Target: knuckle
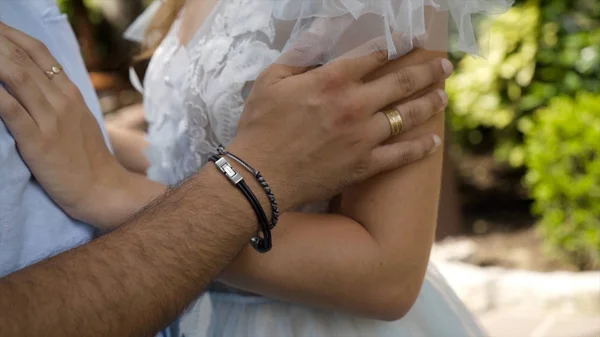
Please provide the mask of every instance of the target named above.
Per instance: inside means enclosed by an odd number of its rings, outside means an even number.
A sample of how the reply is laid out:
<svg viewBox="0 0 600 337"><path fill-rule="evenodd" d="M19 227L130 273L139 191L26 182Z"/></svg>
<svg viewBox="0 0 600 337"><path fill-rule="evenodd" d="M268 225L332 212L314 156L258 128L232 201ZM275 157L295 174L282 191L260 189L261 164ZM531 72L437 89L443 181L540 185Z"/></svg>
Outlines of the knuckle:
<svg viewBox="0 0 600 337"><path fill-rule="evenodd" d="M409 164L415 161L418 154L418 148L414 145L416 144L412 144L406 148L403 152L401 156L401 165L404 166Z"/></svg>
<svg viewBox="0 0 600 337"><path fill-rule="evenodd" d="M82 98L81 92L80 92L79 88L72 83L69 83L64 86L64 94L69 102L73 103L74 102L79 102Z"/></svg>
<svg viewBox="0 0 600 337"><path fill-rule="evenodd" d="M331 124L332 131L344 130L344 128L355 123L355 119L356 120L354 115L350 113L342 113L337 116L333 121L332 126Z"/></svg>
<svg viewBox="0 0 600 337"><path fill-rule="evenodd" d="M55 117L62 116L66 115L69 110L73 109L73 106L69 102L65 100L58 101L60 102L55 103L55 108L53 109L55 112Z"/></svg>
<svg viewBox="0 0 600 337"><path fill-rule="evenodd" d="M419 122L419 107L415 104L411 105L408 105L405 109L406 122L408 123L407 127L411 127L417 125Z"/></svg>
<svg viewBox="0 0 600 337"><path fill-rule="evenodd" d="M373 57L375 60L377 64L386 64L389 59L389 55L386 48L381 48L385 46L382 46L380 42L375 41L371 46L371 47L374 51L373 53Z"/></svg>
<svg viewBox="0 0 600 337"><path fill-rule="evenodd" d="M322 83L325 92L327 92L338 89L345 81L343 74L329 70L324 69L319 71L315 71L316 75L315 79L321 83Z"/></svg>
<svg viewBox="0 0 600 337"><path fill-rule="evenodd" d="M432 82L436 83L441 81L444 77L445 72L444 71L442 64L441 59L436 59L431 63L429 68L432 81Z"/></svg>
<svg viewBox="0 0 600 337"><path fill-rule="evenodd" d="M355 174L359 180L365 178L369 176L372 170L370 163L369 163L365 161L361 161L357 166L355 170Z"/></svg>
<svg viewBox="0 0 600 337"><path fill-rule="evenodd" d="M14 100L10 100L10 101L6 103L3 107L3 117L7 122L11 122L21 117L22 110L21 106L18 102Z"/></svg>
<svg viewBox="0 0 600 337"><path fill-rule="evenodd" d="M15 85L16 86L23 86L27 85L30 81L30 75L26 72L22 70L18 69L16 70L15 70L11 73L10 78L11 83Z"/></svg>
<svg viewBox="0 0 600 337"><path fill-rule="evenodd" d="M363 110L364 109L363 104L361 101L357 99L348 98L342 100L341 107L345 112L351 115L356 117L360 116Z"/></svg>
<svg viewBox="0 0 600 337"><path fill-rule="evenodd" d="M407 92L411 92L414 90L415 84L414 78L412 76L409 72L405 70L400 70L402 71L395 72L395 79L397 84L403 91Z"/></svg>
<svg viewBox="0 0 600 337"><path fill-rule="evenodd" d="M12 49L10 53L9 58L13 63L18 64L25 64L27 61L29 57L25 51L20 48L16 48Z"/></svg>
<svg viewBox="0 0 600 337"><path fill-rule="evenodd" d="M44 43L39 40L35 39L33 39L32 44L32 50L33 50L38 53L49 54L49 51L47 47Z"/></svg>
<svg viewBox="0 0 600 337"><path fill-rule="evenodd" d="M362 104L360 101L353 99L348 99L338 98L332 100L331 106L335 112L335 126L347 126L355 124L360 118L362 110Z"/></svg>
<svg viewBox="0 0 600 337"><path fill-rule="evenodd" d="M51 151L54 146L55 142L55 140L53 132L51 131L44 130L44 132L41 132L37 141L39 145L39 148L42 153L46 153Z"/></svg>

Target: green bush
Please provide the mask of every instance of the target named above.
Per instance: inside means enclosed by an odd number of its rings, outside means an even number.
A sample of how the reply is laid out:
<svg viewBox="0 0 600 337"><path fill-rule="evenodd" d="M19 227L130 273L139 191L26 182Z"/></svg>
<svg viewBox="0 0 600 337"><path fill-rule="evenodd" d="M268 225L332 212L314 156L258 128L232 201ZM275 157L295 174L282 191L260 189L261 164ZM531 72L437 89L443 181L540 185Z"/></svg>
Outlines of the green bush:
<svg viewBox="0 0 600 337"><path fill-rule="evenodd" d="M537 109L546 105L551 98L562 95L572 96L581 91L600 93L600 1L578 0L527 0L512 8L509 12L482 26L484 40L480 41L486 59L465 56L459 63L455 74L447 83L450 100L451 122L457 142L467 150L476 148L479 143L492 144L496 157L517 167L524 163L525 155L523 147L524 138L520 119L529 117Z"/></svg>
<svg viewBox="0 0 600 337"><path fill-rule="evenodd" d="M551 251L567 258L582 268L600 267L600 1L578 0L518 0L517 5L504 15L481 25L485 40L480 40L485 58L462 57L453 76L448 81L450 119L454 138L463 151L492 151L497 159L517 167L526 166L526 181L535 204L534 211L541 216L539 227Z"/></svg>
<svg viewBox="0 0 600 337"><path fill-rule="evenodd" d="M525 147L526 159L525 164L528 170L525 180L535 200L534 211L541 216L539 228L551 251L565 257L583 269L600 267L600 94L580 93L575 99L568 97L554 98L547 107L537 110L533 117L525 119L522 124L526 137Z"/></svg>

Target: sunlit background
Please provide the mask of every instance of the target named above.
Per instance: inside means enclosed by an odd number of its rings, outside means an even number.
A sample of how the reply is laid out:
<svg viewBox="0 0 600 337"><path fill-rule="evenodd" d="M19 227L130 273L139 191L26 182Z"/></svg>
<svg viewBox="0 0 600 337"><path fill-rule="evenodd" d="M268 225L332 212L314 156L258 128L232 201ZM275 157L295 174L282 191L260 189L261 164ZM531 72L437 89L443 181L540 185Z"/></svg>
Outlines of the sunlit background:
<svg viewBox="0 0 600 337"><path fill-rule="evenodd" d="M450 100L448 120L448 137L438 232L438 240L432 257L469 307L478 314L493 336L571 337L600 337L600 0L517 0L514 8L497 18L480 22L484 59L456 54L450 56L458 68L447 84ZM137 47L121 39L123 31L150 1L134 0L60 0L61 7L69 16L79 39L82 51L109 122L144 129L140 97L129 85L128 71ZM143 76L145 64L135 64L137 70Z"/></svg>

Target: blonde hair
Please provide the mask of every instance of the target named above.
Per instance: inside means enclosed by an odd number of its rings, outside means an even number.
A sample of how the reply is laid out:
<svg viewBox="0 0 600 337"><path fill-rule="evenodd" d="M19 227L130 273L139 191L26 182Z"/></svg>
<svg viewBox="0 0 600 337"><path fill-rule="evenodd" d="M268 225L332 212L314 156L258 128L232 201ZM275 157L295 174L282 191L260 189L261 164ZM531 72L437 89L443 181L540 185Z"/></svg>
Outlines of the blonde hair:
<svg viewBox="0 0 600 337"><path fill-rule="evenodd" d="M154 52L168 33L170 28L177 18L179 13L185 4L186 0L163 0L163 3L147 27L143 44L141 54L136 57L137 61L147 60L147 59L151 58Z"/></svg>

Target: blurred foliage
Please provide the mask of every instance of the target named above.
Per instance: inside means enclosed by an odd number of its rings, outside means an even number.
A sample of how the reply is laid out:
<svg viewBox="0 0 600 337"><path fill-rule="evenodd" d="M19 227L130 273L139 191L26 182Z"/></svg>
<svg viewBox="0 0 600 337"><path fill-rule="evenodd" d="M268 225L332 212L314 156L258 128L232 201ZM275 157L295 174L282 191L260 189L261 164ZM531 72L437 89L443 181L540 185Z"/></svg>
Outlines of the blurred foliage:
<svg viewBox="0 0 600 337"><path fill-rule="evenodd" d="M448 80L447 87L450 96L451 124L456 142L467 152L492 151L499 161L517 167L525 165L526 175L525 182L534 200L534 212L541 216L539 228L550 251L583 268L600 268L600 0L526 0L520 2L507 13L481 26L485 40L480 41L486 59L465 56L459 61L455 75Z"/></svg>
<svg viewBox="0 0 600 337"><path fill-rule="evenodd" d="M600 267L600 94L580 93L574 99L566 96L553 99L547 107L537 110L533 116L522 118L523 130L526 136L525 149L525 164L528 170L525 180L535 200L534 211L541 216L539 228L552 252L567 258L583 269Z"/></svg>
<svg viewBox="0 0 600 337"><path fill-rule="evenodd" d="M82 2L88 10L89 14L89 19L91 23L95 24L99 24L103 20L102 13L99 7L95 4L93 0L82 0ZM73 22L73 17L75 16L73 0L57 0L59 6L62 12L67 14L71 22Z"/></svg>
<svg viewBox="0 0 600 337"><path fill-rule="evenodd" d="M67 14L72 22L73 21L74 11L74 1L81 1L88 10L90 15L89 20L94 24L99 24L103 19L103 15L100 7L98 4L98 2L103 0L56 0L62 12ZM142 0L141 2L145 8L146 7L155 0ZM134 1L132 0L121 0L124 1Z"/></svg>
<svg viewBox="0 0 600 337"><path fill-rule="evenodd" d="M480 144L491 144L497 159L517 167L523 165L525 159L523 131L521 127L521 121L532 114L535 110L546 105L551 98L561 95L572 96L579 91L600 92L600 1L580 0L523 0L507 13L482 26L484 40L480 41L487 59L465 56L459 63L455 75L448 81L447 86L450 97L451 123L454 129L457 142L468 150L477 150Z"/></svg>
<svg viewBox="0 0 600 337"><path fill-rule="evenodd" d="M136 18L151 0L58 0L58 4L63 12L67 14L78 38L87 67L93 71L119 71L124 74L131 63L131 59L136 50L136 46L123 39L122 35L127 26Z"/></svg>

